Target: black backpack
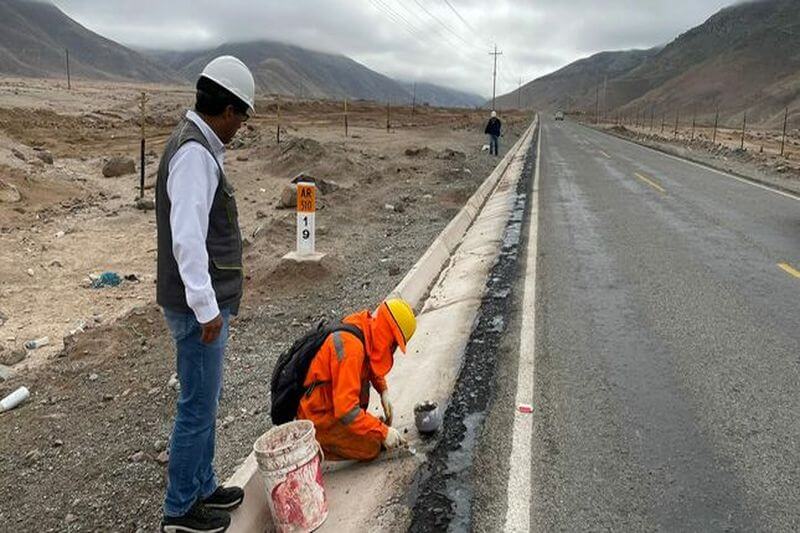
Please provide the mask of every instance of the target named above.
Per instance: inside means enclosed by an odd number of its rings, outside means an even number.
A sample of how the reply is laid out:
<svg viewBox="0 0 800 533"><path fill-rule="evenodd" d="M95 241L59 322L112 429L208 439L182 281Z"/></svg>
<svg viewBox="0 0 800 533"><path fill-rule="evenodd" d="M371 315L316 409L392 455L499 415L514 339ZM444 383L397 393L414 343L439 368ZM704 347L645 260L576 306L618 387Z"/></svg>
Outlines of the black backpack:
<svg viewBox="0 0 800 533"><path fill-rule="evenodd" d="M277 425L289 422L295 419L301 398L305 392L304 382L313 359L329 335L338 331L345 331L354 335L364 344L364 337L362 332L357 326L346 324L327 324L323 319L315 328L308 331L279 356L271 378L271 417L273 424Z"/></svg>

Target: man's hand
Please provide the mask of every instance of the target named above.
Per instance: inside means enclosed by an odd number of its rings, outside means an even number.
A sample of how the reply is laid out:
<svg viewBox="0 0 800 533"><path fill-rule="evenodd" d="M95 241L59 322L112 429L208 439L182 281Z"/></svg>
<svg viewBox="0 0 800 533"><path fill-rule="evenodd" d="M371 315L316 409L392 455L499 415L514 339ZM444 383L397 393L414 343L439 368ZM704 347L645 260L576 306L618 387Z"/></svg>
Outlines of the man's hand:
<svg viewBox="0 0 800 533"><path fill-rule="evenodd" d="M389 393L388 389L381 393L380 397L385 419L385 423L388 427L392 425L393 417L393 407L389 397Z"/></svg>
<svg viewBox="0 0 800 533"><path fill-rule="evenodd" d="M201 337L201 341L206 344L209 344L215 341L219 336L223 326L223 320L221 314L218 314L215 318L208 322L201 325L202 329Z"/></svg>
<svg viewBox="0 0 800 533"><path fill-rule="evenodd" d="M390 427L389 426L387 435L384 441L384 446L387 450L391 450L403 446L407 444L406 440L401 436L397 429Z"/></svg>

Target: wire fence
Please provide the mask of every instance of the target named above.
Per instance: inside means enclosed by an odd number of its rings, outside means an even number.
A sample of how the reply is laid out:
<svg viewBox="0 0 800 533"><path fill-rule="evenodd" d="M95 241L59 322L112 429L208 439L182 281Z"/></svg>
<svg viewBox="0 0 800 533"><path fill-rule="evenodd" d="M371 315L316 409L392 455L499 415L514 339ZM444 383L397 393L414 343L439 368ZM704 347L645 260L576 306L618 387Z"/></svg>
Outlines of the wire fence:
<svg viewBox="0 0 800 533"><path fill-rule="evenodd" d="M788 159L800 159L800 111L786 107L780 115L780 128L767 128L751 125L746 112L723 116L719 111L699 115L693 111L689 112L678 110L668 111L656 111L653 107L644 109L609 112L575 113L580 120L600 126L622 128L638 134L653 136L661 139L700 144L705 143L734 150L754 152L776 156Z"/></svg>

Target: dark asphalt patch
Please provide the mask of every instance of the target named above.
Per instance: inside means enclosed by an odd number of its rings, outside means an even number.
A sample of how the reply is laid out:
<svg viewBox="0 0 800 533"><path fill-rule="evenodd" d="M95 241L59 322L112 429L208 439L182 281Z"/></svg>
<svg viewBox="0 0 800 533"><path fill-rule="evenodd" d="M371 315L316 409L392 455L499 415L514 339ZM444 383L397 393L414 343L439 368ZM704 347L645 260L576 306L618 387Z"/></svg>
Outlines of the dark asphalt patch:
<svg viewBox="0 0 800 533"><path fill-rule="evenodd" d="M523 226L529 216L528 193L535 160L535 137L525 160L521 177L518 183L512 212L505 230L500 256L491 271L479 312L477 322L466 347L462 366L435 446L428 456L428 463L418 472L411 495L413 508L410 532L433 532L447 529L468 530L470 525L474 482L472 468L476 442L489 407L494 397L497 351L512 311L512 298L508 297L513 287L520 264L520 238Z"/></svg>

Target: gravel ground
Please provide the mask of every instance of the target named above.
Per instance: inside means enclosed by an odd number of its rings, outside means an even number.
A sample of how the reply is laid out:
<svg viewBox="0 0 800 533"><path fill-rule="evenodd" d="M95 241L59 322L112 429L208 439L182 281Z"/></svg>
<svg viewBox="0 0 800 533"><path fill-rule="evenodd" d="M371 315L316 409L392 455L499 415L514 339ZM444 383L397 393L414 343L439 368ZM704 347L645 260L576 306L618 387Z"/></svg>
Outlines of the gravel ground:
<svg viewBox="0 0 800 533"><path fill-rule="evenodd" d="M389 292L497 163L473 147L484 142L479 127L484 118L475 114L460 122L387 135L385 144L366 143L355 151L329 139L324 127L317 131L321 152L311 142L312 154L285 164L327 170L324 175L347 185L323 198L317 221L319 234L318 247L329 254L320 267L289 268L277 259L294 244L294 212L284 211L269 215L246 253L248 276L242 314L232 323L223 394L218 421L217 470L221 479L227 478L248 454L253 441L269 427L267 385L276 356L298 335L320 317L334 318L373 305ZM168 443L177 392L168 383L174 370L174 352L157 307L148 302L116 321L102 324L81 335L48 364L19 374L0 385L0 396L25 383L34 395L24 406L0 416L0 474L7 482L0 486L0 522L11 531L153 531L160 518L166 471L163 452ZM262 170L255 161L281 156L259 138L247 153L253 168ZM521 115L510 120L504 150L514 142L529 120ZM430 149L405 154L404 149L416 146Z"/></svg>

